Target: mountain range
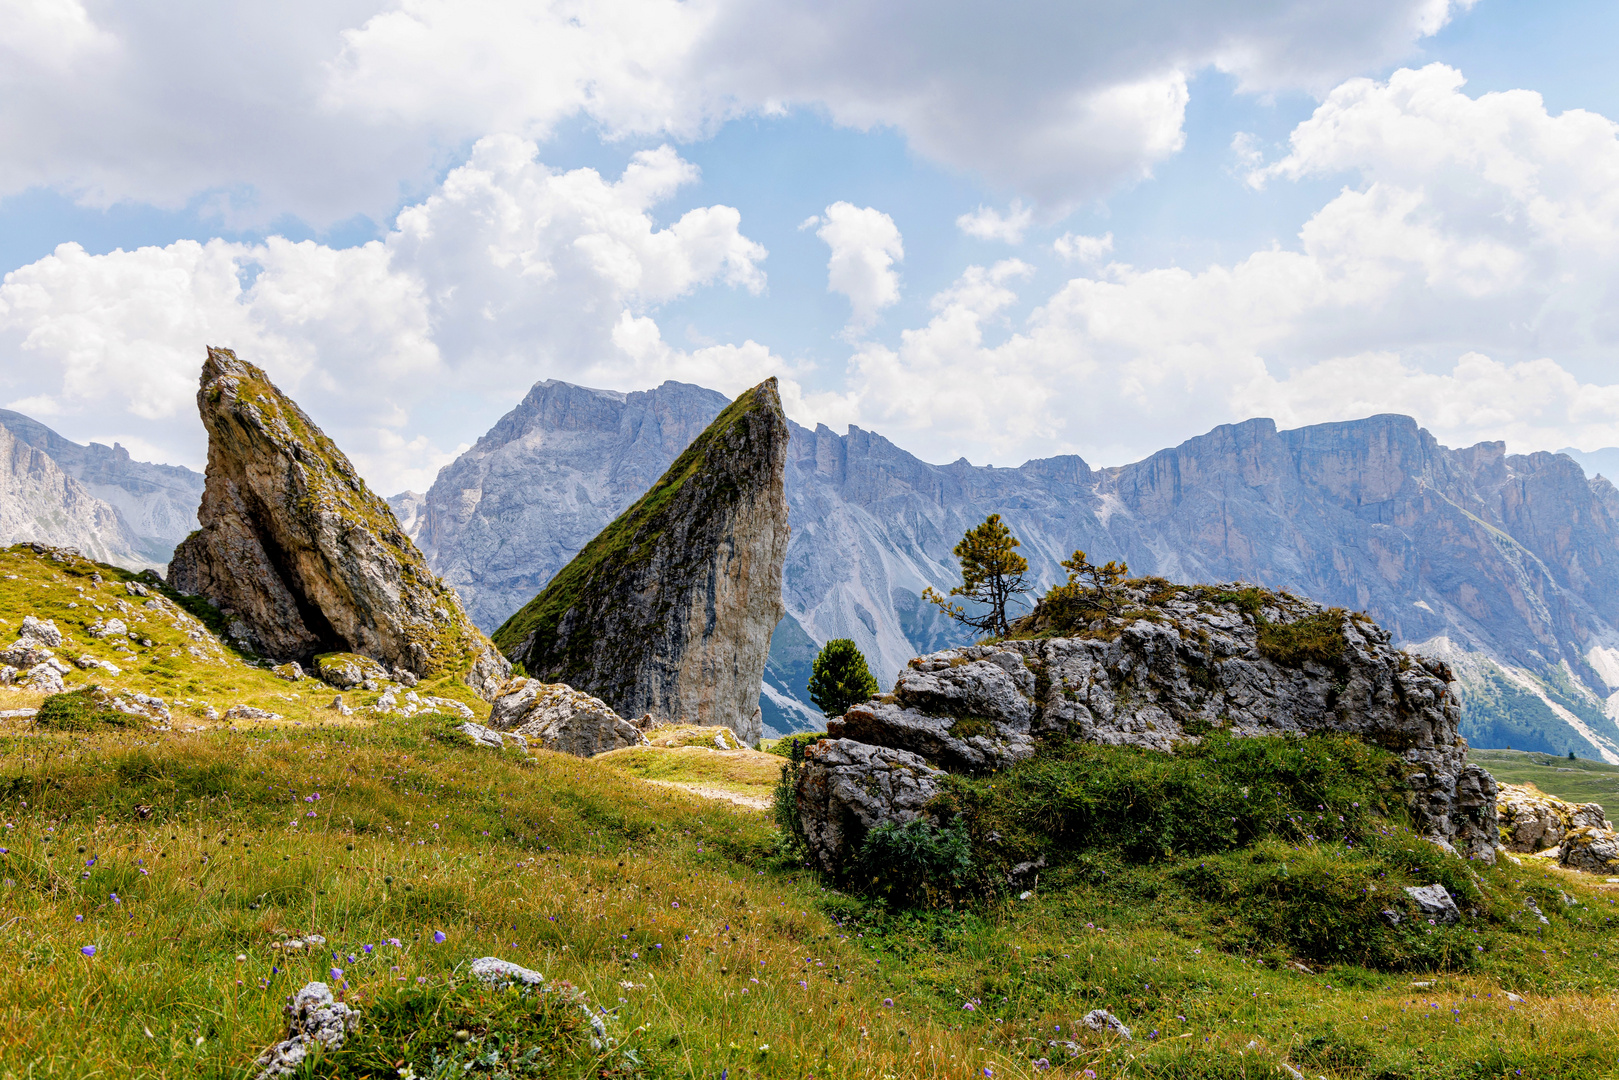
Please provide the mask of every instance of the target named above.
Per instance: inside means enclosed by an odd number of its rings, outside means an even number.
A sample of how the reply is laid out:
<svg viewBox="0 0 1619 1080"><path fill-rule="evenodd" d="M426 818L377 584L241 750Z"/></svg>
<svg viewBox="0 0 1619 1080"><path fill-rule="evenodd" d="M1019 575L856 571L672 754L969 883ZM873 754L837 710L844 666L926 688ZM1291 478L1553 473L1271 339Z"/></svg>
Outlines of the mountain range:
<svg viewBox="0 0 1619 1080"><path fill-rule="evenodd" d="M1133 572L1189 582L1248 581L1369 613L1405 645L1452 662L1463 682L1464 733L1473 744L1619 760L1619 490L1566 453L1507 454L1499 441L1447 449L1407 416L1384 415L1285 431L1263 418L1225 426L1129 465L1095 469L1074 455L1035 460L1016 468L925 463L874 432L792 426L786 480L792 534L783 584L787 613L774 634L762 705L767 727L777 732L822 726L804 691L815 650L832 637L854 638L885 688L913 655L966 641L968 636L920 598L929 586L945 591L960 578L950 549L966 530L996 511L1013 527L1040 587L1062 580L1061 560L1081 548L1095 561L1125 559ZM627 394L544 380L421 493L405 492L388 501L437 574L456 587L475 623L490 632L533 596L579 549L650 485L728 402L719 393L679 382ZM158 564L193 525L202 476L190 470L132 462L122 448L74 444L20 414L0 412L0 424L31 457L31 503L21 500L15 451L0 525L9 539L26 539L28 514L42 530L58 488L81 508L71 527L58 524L55 543L76 529L103 545L122 543L129 565ZM83 515L98 500L108 513ZM54 466L63 483L41 479ZM1595 451L1588 468L1609 464Z"/></svg>

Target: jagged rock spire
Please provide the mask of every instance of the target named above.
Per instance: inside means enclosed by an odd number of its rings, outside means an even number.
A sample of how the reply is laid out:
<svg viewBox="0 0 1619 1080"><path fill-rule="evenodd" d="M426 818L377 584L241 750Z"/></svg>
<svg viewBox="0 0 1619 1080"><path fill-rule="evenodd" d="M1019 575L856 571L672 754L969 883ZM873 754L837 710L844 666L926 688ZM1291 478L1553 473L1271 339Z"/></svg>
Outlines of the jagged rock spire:
<svg viewBox="0 0 1619 1080"><path fill-rule="evenodd" d="M278 659L306 660L323 652L356 652L423 677L455 671L483 696L491 697L509 668L464 613L456 595L434 575L383 499L371 492L336 445L259 368L236 357L232 350L210 347L203 368L197 404L210 438L205 491L198 514L202 527L176 548L168 579L179 590L208 597L234 618L242 636L259 652Z"/></svg>
<svg viewBox="0 0 1619 1080"><path fill-rule="evenodd" d="M601 698L623 716L650 714L665 720L730 726L745 742L755 742L763 732L758 700L771 633L784 612L780 586L789 533L784 483L789 430L774 377L742 394L688 447L650 490L592 541L538 595L494 634L495 643L534 677L567 684Z"/></svg>

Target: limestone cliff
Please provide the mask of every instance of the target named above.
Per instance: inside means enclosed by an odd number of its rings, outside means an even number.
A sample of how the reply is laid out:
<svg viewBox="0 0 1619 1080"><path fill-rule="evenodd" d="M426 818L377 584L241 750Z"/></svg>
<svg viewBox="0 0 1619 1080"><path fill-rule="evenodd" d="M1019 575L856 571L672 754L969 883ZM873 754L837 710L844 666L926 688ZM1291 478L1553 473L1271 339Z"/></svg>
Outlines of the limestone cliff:
<svg viewBox="0 0 1619 1080"><path fill-rule="evenodd" d="M326 652L354 652L423 677L453 670L484 697L491 697L509 668L464 613L455 594L435 577L384 501L370 491L341 452L292 400L271 384L264 372L225 349L209 348L197 401L210 438L205 490L198 516L202 527L178 547L168 573L172 586L207 597L240 622L255 650L280 660L307 660Z"/></svg>
<svg viewBox="0 0 1619 1080"><path fill-rule="evenodd" d="M132 559L112 559L120 565L159 568L170 562L175 546L193 530L204 485L204 475L182 466L135 461L126 448L116 442L111 447L98 443L80 444L66 438L49 427L22 414L0 408L0 425L17 439L43 453L90 494L111 506L135 555Z"/></svg>
<svg viewBox="0 0 1619 1080"><path fill-rule="evenodd" d="M742 394L703 431L641 498L584 547L539 594L495 633L496 644L535 679L564 683L603 699L622 716L649 714L663 720L730 727L748 744L761 737L760 685L772 631L782 615L781 582L789 531L783 483L789 431L773 378Z"/></svg>
<svg viewBox="0 0 1619 1080"><path fill-rule="evenodd" d="M50 456L16 436L7 426L0 424L0 545L31 541L78 549L94 559L131 568L143 568L151 564L134 549L134 542L113 508L68 474Z"/></svg>

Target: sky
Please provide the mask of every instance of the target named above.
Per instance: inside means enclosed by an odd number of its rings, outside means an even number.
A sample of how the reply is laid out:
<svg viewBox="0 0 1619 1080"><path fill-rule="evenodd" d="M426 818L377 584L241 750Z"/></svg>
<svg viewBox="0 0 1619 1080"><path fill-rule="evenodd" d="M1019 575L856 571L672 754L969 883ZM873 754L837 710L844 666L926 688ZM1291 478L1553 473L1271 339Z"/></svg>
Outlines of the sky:
<svg viewBox="0 0 1619 1080"><path fill-rule="evenodd" d="M364 0L118 4L106 0L0 0L0 402L82 442L122 443L138 458L202 467L207 450L194 398L205 345L227 346L266 369L345 450L378 491L421 490L542 378L628 391L678 378L732 394L778 376L789 415L803 424L873 429L927 460L1006 465L1067 452L1110 466L1255 415L1288 427L1396 411L1414 416L1448 446L1503 439L1511 451L1619 446L1619 68L1619 4L1554 0L1218 0L919 2Z"/></svg>

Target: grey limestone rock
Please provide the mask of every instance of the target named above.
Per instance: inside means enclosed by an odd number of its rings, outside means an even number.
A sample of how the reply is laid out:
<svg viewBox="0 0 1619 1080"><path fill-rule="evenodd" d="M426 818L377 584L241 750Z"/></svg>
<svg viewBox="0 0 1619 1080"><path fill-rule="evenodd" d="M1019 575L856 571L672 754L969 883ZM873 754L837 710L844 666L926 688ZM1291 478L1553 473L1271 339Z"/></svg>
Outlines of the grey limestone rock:
<svg viewBox="0 0 1619 1080"><path fill-rule="evenodd" d="M1404 758L1412 815L1426 837L1469 858L1492 864L1497 843L1496 783L1486 771L1466 762L1467 744L1458 733L1460 709L1447 666L1391 648L1388 634L1366 617L1282 594L1259 593L1264 605L1256 612L1238 609L1242 585L1134 588L1126 614L1098 620L1080 633L947 650L916 659L895 685L895 694L854 708L828 726L833 736L912 751L944 769L977 772L1008 765L1033 755L1035 737L1050 731L1105 745L1137 746L1167 752L1217 729L1239 737L1320 733L1351 734ZM1289 652L1285 644L1300 627L1339 644L1333 655Z"/></svg>
<svg viewBox="0 0 1619 1080"><path fill-rule="evenodd" d="M310 982L290 997L284 1011L289 1019L286 1038L265 1050L253 1064L259 1071L256 1080L272 1080L297 1073L306 1056L317 1045L333 1050L340 1048L359 1025L359 1015L345 1003L334 1000L331 990L324 982Z"/></svg>
<svg viewBox="0 0 1619 1080"><path fill-rule="evenodd" d="M667 722L728 726L750 745L763 734L759 695L772 632L784 613L780 585L788 540L787 506L783 485L789 432L774 378L743 393L702 432L646 494L598 535L531 601L496 632L495 639L508 657L545 682L562 682L599 697L621 715L649 713Z"/></svg>
<svg viewBox="0 0 1619 1080"><path fill-rule="evenodd" d="M937 793L945 773L930 766L922 757L906 750L871 745L844 738L828 738L807 745L795 788L797 809L812 861L821 871L836 875L842 871L847 857L857 849L868 831L886 822L905 822L921 816L924 807Z"/></svg>
<svg viewBox="0 0 1619 1080"><path fill-rule="evenodd" d="M463 612L455 593L435 577L384 501L371 493L345 456L292 400L271 384L264 372L225 349L209 348L197 400L210 441L206 485L198 515L202 527L178 546L167 576L180 591L205 596L238 622L260 654L307 661L322 653L352 652L426 676L456 669L479 694L491 695L510 668Z"/></svg>
<svg viewBox="0 0 1619 1080"><path fill-rule="evenodd" d="M504 747L506 740L501 733L471 721L466 721L458 725L455 729L473 741L476 745L492 749L500 749Z"/></svg>
<svg viewBox="0 0 1619 1080"><path fill-rule="evenodd" d="M1117 1017L1105 1009L1095 1009L1086 1014L1081 1020L1087 1028L1096 1031L1116 1034L1124 1040L1130 1041L1132 1037L1130 1029Z"/></svg>
<svg viewBox="0 0 1619 1080"><path fill-rule="evenodd" d="M1426 886L1407 886L1404 891L1415 902L1423 916L1442 924L1452 924L1460 920L1461 913L1450 894L1442 884L1436 883Z"/></svg>
<svg viewBox="0 0 1619 1080"><path fill-rule="evenodd" d="M1541 792L1532 785L1500 784L1497 800L1499 831L1502 846L1512 852L1532 853L1558 846L1569 832L1580 827L1612 829L1601 804L1593 803L1576 805Z"/></svg>
<svg viewBox="0 0 1619 1080"><path fill-rule="evenodd" d="M637 726L619 716L603 701L563 684L542 682L536 679L516 678L507 683L492 704L490 726L500 731L507 731L545 749L585 757L621 748L647 744L646 737Z"/></svg>
<svg viewBox="0 0 1619 1080"><path fill-rule="evenodd" d="M1035 680L1022 655L996 646L968 646L917 658L898 676L893 695L850 708L841 719L830 720L827 731L834 737L909 750L949 768L979 773L1001 768L1032 756L1035 748L1031 732L1034 709Z"/></svg>
<svg viewBox="0 0 1619 1080"><path fill-rule="evenodd" d="M542 974L514 963L490 956L474 959L469 966L469 971L474 978L496 989L502 989L514 986L526 989L545 987L546 981Z"/></svg>
<svg viewBox="0 0 1619 1080"><path fill-rule="evenodd" d="M1619 834L1605 826L1575 826L1563 839L1559 851L1559 862L1564 866L1583 871L1608 875L1619 873Z"/></svg>
<svg viewBox="0 0 1619 1080"><path fill-rule="evenodd" d="M313 673L329 685L340 690L351 690L361 686L368 680L379 680L387 677L386 669L370 658L348 653L320 655L314 660Z"/></svg>
<svg viewBox="0 0 1619 1080"><path fill-rule="evenodd" d="M64 693L65 687L61 672L49 662L42 662L30 668L17 679L18 683L34 690L49 694Z"/></svg>
<svg viewBox="0 0 1619 1080"><path fill-rule="evenodd" d="M61 646L63 639L61 632L52 620L41 620L33 615L26 615L23 620L18 635L19 640L35 642L41 646L53 649Z"/></svg>

